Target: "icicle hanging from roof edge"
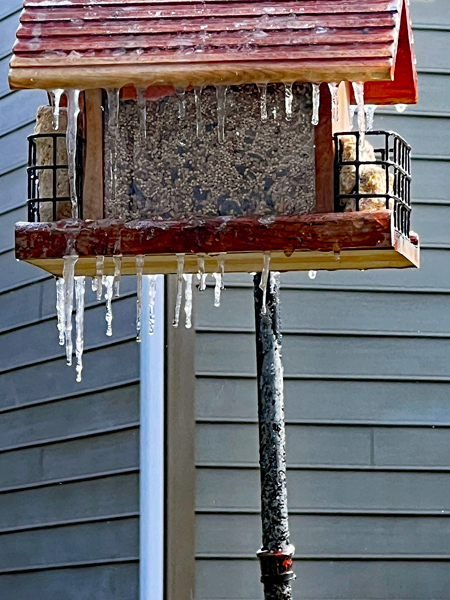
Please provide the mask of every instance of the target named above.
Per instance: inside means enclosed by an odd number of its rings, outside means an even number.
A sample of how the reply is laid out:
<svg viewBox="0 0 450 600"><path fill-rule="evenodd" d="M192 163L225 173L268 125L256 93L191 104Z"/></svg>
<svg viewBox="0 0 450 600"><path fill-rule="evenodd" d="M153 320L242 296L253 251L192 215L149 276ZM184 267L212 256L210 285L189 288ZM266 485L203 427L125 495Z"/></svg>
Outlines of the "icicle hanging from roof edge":
<svg viewBox="0 0 450 600"><path fill-rule="evenodd" d="M112 308L112 304L114 281L114 276L109 275L105 277L105 289L106 311L105 318L107 325L106 336L111 337L113 333L112 327L113 315Z"/></svg>
<svg viewBox="0 0 450 600"><path fill-rule="evenodd" d="M57 327L59 335L59 345L65 345L65 281L63 277L61 277L56 279L56 300L57 322Z"/></svg>
<svg viewBox="0 0 450 600"><path fill-rule="evenodd" d="M67 98L67 119L66 142L68 162L68 173L70 190L72 218L77 219L80 215L78 214L77 175L77 147L78 125L78 118L80 111L79 100L81 91L73 88L64 91Z"/></svg>
<svg viewBox="0 0 450 600"><path fill-rule="evenodd" d="M185 258L185 254L177 254L177 291L175 307L173 323L174 328L179 326L182 299L183 287L183 279Z"/></svg>
<svg viewBox="0 0 450 600"><path fill-rule="evenodd" d="M199 291L205 291L206 287L206 281L207 275L205 269L205 260L204 256L199 255L197 261L198 259L198 270L197 277L199 281Z"/></svg>
<svg viewBox="0 0 450 600"><path fill-rule="evenodd" d="M85 276L76 276L75 279L76 314L76 381L80 383L82 379L83 361L84 339L84 320L85 298Z"/></svg>
<svg viewBox="0 0 450 600"><path fill-rule="evenodd" d="M67 365L71 367L72 363L73 346L72 337L72 320L74 291L74 279L75 265L78 259L78 255L69 255L64 256L63 277L65 284L65 305L64 309L65 315L65 332L66 354Z"/></svg>
<svg viewBox="0 0 450 600"><path fill-rule="evenodd" d="M293 84L284 84L285 107L285 120L289 122L292 120L293 114Z"/></svg>
<svg viewBox="0 0 450 600"><path fill-rule="evenodd" d="M113 255L114 271L114 297L118 298L120 295L121 270L122 260L122 255Z"/></svg>
<svg viewBox="0 0 450 600"><path fill-rule="evenodd" d="M265 124L268 120L267 94L267 84L258 84L257 87L259 92L260 114L261 122Z"/></svg>
<svg viewBox="0 0 450 600"><path fill-rule="evenodd" d="M225 135L226 113L226 97L228 88L225 86L216 86L217 109L218 129L218 142L221 144L225 143Z"/></svg>
<svg viewBox="0 0 450 600"><path fill-rule="evenodd" d="M196 132L197 138L201 138L203 129L203 118L202 114L201 101L202 87L194 87L194 97L196 113Z"/></svg>
<svg viewBox="0 0 450 600"><path fill-rule="evenodd" d="M339 122L339 83L327 83L331 94L331 98L332 122Z"/></svg>
<svg viewBox="0 0 450 600"><path fill-rule="evenodd" d="M137 281L137 289L136 312L136 327L137 341L141 343L142 312L142 295L143 287L142 283L143 271L145 260L144 255L137 255L135 258L136 273Z"/></svg>
<svg viewBox="0 0 450 600"><path fill-rule="evenodd" d="M53 107L52 105L53 113L53 120L52 125L54 130L57 131L59 130L60 122L60 108L62 95L64 94L64 89L59 88L52 90L53 96Z"/></svg>
<svg viewBox="0 0 450 600"><path fill-rule="evenodd" d="M149 311L148 330L149 334L153 336L155 329L155 324L156 320L155 315L155 309L157 282L158 275L147 275L148 280L149 284L148 307Z"/></svg>
<svg viewBox="0 0 450 600"><path fill-rule="evenodd" d="M270 272L270 266L271 252L264 252L263 255L263 269L262 269L260 285L259 286L263 293L262 306L262 314L267 314L267 308L266 304L267 300L267 285Z"/></svg>
<svg viewBox="0 0 450 600"><path fill-rule="evenodd" d="M117 151L117 143L119 123L120 99L120 89L111 88L106 90L108 110L107 127L107 132L110 139L109 149L110 147L110 188L111 202L115 201L116 189L116 173Z"/></svg>
<svg viewBox="0 0 450 600"><path fill-rule="evenodd" d="M104 263L105 257L102 255L96 257L96 273L95 278L92 283L92 288L96 293L96 297L97 301L101 301L103 289L102 288L103 283L104 267Z"/></svg>
<svg viewBox="0 0 450 600"><path fill-rule="evenodd" d="M190 329L192 326L192 319L193 297L193 274L184 274L183 276L185 283L185 303L184 307L185 315L185 325L186 329Z"/></svg>
<svg viewBox="0 0 450 600"><path fill-rule="evenodd" d="M321 100L320 83L312 83L312 96L313 108L312 121L312 125L316 126L319 124L320 116L320 102Z"/></svg>
<svg viewBox="0 0 450 600"><path fill-rule="evenodd" d="M364 82L353 82L353 88L357 106L358 110L358 128L360 140L360 145L363 149L365 145L366 124L366 120L364 100Z"/></svg>
<svg viewBox="0 0 450 600"><path fill-rule="evenodd" d="M137 106L139 114L141 144L142 144L144 147L147 139L147 111L146 88L137 88Z"/></svg>

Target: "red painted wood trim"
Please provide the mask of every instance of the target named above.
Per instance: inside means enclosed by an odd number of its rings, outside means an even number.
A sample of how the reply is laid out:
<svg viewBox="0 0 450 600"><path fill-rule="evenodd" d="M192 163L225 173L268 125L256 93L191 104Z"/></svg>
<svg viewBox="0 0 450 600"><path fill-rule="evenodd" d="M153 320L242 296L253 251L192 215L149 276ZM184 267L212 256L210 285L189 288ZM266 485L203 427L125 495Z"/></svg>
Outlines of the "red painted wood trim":
<svg viewBox="0 0 450 600"><path fill-rule="evenodd" d="M283 251L289 254L297 250L335 251L354 248L392 248L394 243L391 211L381 211L376 213L331 213L277 218L270 222L256 218L196 218L180 221L145 220L125 223L119 220L108 220L87 222L70 220L53 223L17 223L16 228L16 257L23 260L53 258L60 258L70 253L75 253L82 257L101 255L110 256L115 254L132 255L142 254L149 255L184 253L201 253Z"/></svg>

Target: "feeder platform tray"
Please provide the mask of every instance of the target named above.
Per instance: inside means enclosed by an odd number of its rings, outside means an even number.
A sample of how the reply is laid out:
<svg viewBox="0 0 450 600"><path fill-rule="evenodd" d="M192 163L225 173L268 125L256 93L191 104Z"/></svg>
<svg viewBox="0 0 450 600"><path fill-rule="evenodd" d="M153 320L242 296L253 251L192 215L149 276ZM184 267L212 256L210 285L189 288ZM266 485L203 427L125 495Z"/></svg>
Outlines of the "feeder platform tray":
<svg viewBox="0 0 450 600"><path fill-rule="evenodd" d="M203 256L207 273L217 271L217 257L226 252L225 267L226 272L250 272L262 270L263 251L271 252L271 270L278 271L332 270L418 267L420 262L419 239L413 235L409 239L395 230L393 212L386 210L377 212L330 213L271 218L244 217L193 218L186 220L149 220L126 222L116 219L94 221L66 220L50 223L16 223L16 258L38 266L56 276L62 276L64 255L75 254L79 256L75 271L76 275L96 276L96 256L105 256L104 273L108 275L114 272L113 256L122 255L122 274L135 274L135 256L145 255L144 274L168 274L177 272L177 254L185 254L184 272L198 272L197 258Z"/></svg>

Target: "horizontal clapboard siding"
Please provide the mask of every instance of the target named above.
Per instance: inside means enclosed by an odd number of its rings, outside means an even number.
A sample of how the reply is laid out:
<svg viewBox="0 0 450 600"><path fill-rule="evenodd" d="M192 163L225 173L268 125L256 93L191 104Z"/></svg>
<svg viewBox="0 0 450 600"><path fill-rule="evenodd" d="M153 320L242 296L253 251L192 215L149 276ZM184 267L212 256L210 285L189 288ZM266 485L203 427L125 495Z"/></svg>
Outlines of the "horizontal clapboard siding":
<svg viewBox="0 0 450 600"><path fill-rule="evenodd" d="M113 338L106 337L105 304L97 302L90 289L86 297L84 370L82 384L76 384L74 370L65 366L64 351L58 344L55 314L55 283L45 273L29 265L16 263L14 256L14 222L26 219L26 179L27 135L32 132L36 108L46 101L46 93L38 91L10 92L6 79L9 59L22 2L3 0L0 7L0 414L0 599L21 600L31 596L36 600L134 600L138 599L139 521L139 350L134 340L135 306L135 281L125 278L122 283L120 299L113 302Z"/></svg>
<svg viewBox="0 0 450 600"><path fill-rule="evenodd" d="M306 600L441 600L448 599L450 548L450 406L450 332L448 320L450 268L450 111L447 100L449 92L450 11L447 0L411 1L416 23L415 37L419 71L420 103L400 115L392 107L378 110L375 127L398 130L413 146L414 205L413 227L420 233L423 249L421 270L334 273L320 272L314 281L306 273L282 275L281 301L288 454L288 497L291 516L291 540L296 546L294 597ZM196 508L197 596L199 600L258 600L262 593L255 553L261 543L258 456L256 368L251 277L228 276L220 310L213 307L213 288L196 295Z"/></svg>

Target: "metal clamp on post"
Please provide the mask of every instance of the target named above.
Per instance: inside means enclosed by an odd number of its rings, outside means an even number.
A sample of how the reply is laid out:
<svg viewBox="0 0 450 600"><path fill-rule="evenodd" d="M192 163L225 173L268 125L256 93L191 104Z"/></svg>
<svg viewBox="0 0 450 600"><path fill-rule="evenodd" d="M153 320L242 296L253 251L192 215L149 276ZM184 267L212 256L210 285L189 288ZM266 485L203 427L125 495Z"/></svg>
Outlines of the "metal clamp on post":
<svg viewBox="0 0 450 600"><path fill-rule="evenodd" d="M260 562L261 570L261 582L265 584L269 583L276 584L287 582L295 579L296 577L292 568L293 564L293 558L295 551L295 547L292 545L288 545L283 551L273 552L261 549L257 554Z"/></svg>

